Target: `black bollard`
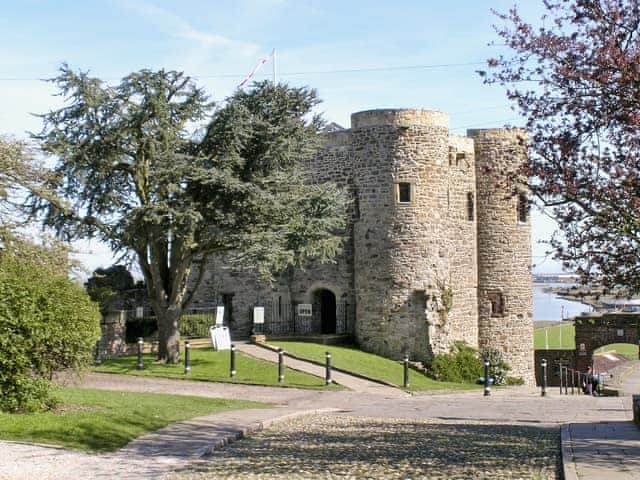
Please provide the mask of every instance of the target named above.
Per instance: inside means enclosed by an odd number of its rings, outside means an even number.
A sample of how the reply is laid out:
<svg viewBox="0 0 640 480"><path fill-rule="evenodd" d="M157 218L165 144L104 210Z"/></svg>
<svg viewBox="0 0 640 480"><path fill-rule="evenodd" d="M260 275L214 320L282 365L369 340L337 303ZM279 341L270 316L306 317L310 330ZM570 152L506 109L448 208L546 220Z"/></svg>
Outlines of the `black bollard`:
<svg viewBox="0 0 640 480"><path fill-rule="evenodd" d="M332 382L332 375L331 360L331 356L330 352L327 351L325 354L325 360L326 358L325 367L325 384L329 386Z"/></svg>
<svg viewBox="0 0 640 480"><path fill-rule="evenodd" d="M564 394L567 395L568 395L568 382L569 384L568 377L568 367L564 367L565 371L564 378L565 382L564 383Z"/></svg>
<svg viewBox="0 0 640 480"><path fill-rule="evenodd" d="M541 395L542 397L546 396L547 384L547 361L546 359L542 359L541 363L542 371L542 384Z"/></svg>
<svg viewBox="0 0 640 480"><path fill-rule="evenodd" d="M139 370L143 370L144 368L142 355L143 345L144 341L142 337L139 337L137 341L137 364L136 369Z"/></svg>
<svg viewBox="0 0 640 480"><path fill-rule="evenodd" d="M230 377L235 377L236 373L236 348L234 344L231 344L230 351Z"/></svg>
<svg viewBox="0 0 640 480"><path fill-rule="evenodd" d="M404 370L404 379L403 383L405 389L409 387L409 358L408 354L405 354L403 362Z"/></svg>
<svg viewBox="0 0 640 480"><path fill-rule="evenodd" d="M490 396L491 394L490 388L489 369L490 363L488 359L485 359L484 364L484 381L485 379L484 386L484 396Z"/></svg>
<svg viewBox="0 0 640 480"><path fill-rule="evenodd" d="M284 381L284 352L282 348L278 348L278 382L281 383Z"/></svg>
<svg viewBox="0 0 640 480"><path fill-rule="evenodd" d="M190 344L187 340L185 343L185 366L184 373L185 375L189 375L191 370L190 357Z"/></svg>
<svg viewBox="0 0 640 480"><path fill-rule="evenodd" d="M97 340L95 346L94 366L95 364L96 366L101 365L100 346L100 340Z"/></svg>

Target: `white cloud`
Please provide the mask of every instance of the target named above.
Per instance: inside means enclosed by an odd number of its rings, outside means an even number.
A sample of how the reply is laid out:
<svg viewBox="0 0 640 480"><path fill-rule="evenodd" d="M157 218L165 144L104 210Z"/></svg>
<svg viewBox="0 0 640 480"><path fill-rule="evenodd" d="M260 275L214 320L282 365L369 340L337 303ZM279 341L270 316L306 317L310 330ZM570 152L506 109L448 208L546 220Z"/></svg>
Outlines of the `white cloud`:
<svg viewBox="0 0 640 480"><path fill-rule="evenodd" d="M190 22L181 16L166 9L145 1L115 0L115 3L124 9L142 16L157 28L169 35L175 37L193 41L197 47L214 48L224 48L234 50L243 55L254 55L260 51L260 47L256 44L249 42L239 41L211 32L207 32L199 30L193 26Z"/></svg>

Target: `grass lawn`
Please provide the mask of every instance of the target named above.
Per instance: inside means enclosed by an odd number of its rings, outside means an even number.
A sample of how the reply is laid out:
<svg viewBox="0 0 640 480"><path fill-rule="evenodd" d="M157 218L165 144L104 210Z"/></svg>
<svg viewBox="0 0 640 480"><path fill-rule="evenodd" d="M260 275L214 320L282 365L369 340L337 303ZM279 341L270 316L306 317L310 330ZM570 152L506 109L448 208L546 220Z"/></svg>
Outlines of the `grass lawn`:
<svg viewBox="0 0 640 480"><path fill-rule="evenodd" d="M16 414L0 413L0 438L4 440L22 441L57 445L90 452L102 452L115 451L137 437L175 422L234 409L264 407L268 405L255 402L229 400L161 394L121 392L72 388L61 388L57 394L61 401L60 407L52 412L28 414Z"/></svg>
<svg viewBox="0 0 640 480"><path fill-rule="evenodd" d="M549 349L562 349L571 350L575 349L575 328L572 324L534 329L534 349L546 349L545 330L548 330L548 343Z"/></svg>
<svg viewBox="0 0 640 480"><path fill-rule="evenodd" d="M169 365L153 363L156 358L155 354L144 354L144 370L136 370L137 359L135 356L104 360L101 366L94 367L93 371L100 372L161 377L208 381L262 385L325 389L337 389L342 388L336 385L324 386L324 379L301 372L287 368L285 372L285 378L282 384L278 383L276 364L252 358L236 351L236 369L237 373L234 378L230 378L230 351L215 351L211 348L195 349L191 349L191 372L188 376L184 376L184 364Z"/></svg>
<svg viewBox="0 0 640 480"><path fill-rule="evenodd" d="M376 355L364 352L354 347L326 345L303 342L276 341L271 343L298 357L325 363L325 352L330 351L332 358L332 365L338 368L366 376L374 379L381 380L400 386L403 384L403 368L401 363ZM476 385L445 382L439 382L431 379L414 370L410 370L410 383L409 390L416 391L443 390L464 390L480 388Z"/></svg>
<svg viewBox="0 0 640 480"><path fill-rule="evenodd" d="M630 360L638 360L638 345L623 343L616 343L612 344L606 345L595 350L594 354L600 354L608 352L614 352L622 355Z"/></svg>

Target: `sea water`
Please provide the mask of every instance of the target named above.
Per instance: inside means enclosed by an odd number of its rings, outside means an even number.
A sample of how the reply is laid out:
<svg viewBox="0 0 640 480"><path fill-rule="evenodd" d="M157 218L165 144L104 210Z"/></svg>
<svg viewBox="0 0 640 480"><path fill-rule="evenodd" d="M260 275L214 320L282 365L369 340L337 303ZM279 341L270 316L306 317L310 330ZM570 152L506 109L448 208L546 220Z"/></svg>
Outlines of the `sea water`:
<svg viewBox="0 0 640 480"><path fill-rule="evenodd" d="M569 287L572 285L547 283L549 284L533 284L533 293L534 321L548 320L555 321L572 317L578 316L583 312L590 312L590 306L579 302L571 301L560 298L552 292L545 292L544 289L551 287Z"/></svg>

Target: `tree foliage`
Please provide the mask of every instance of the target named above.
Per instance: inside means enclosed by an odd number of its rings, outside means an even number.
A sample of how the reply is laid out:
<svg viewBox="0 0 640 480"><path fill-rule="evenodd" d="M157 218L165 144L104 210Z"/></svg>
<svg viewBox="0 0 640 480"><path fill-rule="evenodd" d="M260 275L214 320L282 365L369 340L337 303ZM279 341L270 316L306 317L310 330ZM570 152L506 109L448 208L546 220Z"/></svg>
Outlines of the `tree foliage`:
<svg viewBox="0 0 640 480"><path fill-rule="evenodd" d="M298 165L312 156L319 144L318 133L322 121L311 114L318 101L313 90L261 82L248 91L239 91L216 109L201 89L180 72L143 70L125 77L118 85L110 86L83 73L76 73L64 65L56 82L67 106L42 116L45 128L36 137L44 150L58 158L51 187L61 202L38 201L34 207L45 213L45 222L68 239L96 236L110 244L113 250L136 259L143 274L153 309L158 319L161 360L178 362L179 316L190 303L205 270L201 268L191 287L188 280L195 260L205 265L210 255L227 254L242 265L256 268L266 275L313 259L330 260L342 245L337 234L344 225L344 197L335 187L306 181Z"/></svg>
<svg viewBox="0 0 640 480"><path fill-rule="evenodd" d="M99 304L102 313L106 314L111 307L114 300L124 292L133 289L135 285L133 277L125 266L116 264L106 268L97 268L85 283L85 287L91 299Z"/></svg>
<svg viewBox="0 0 640 480"><path fill-rule="evenodd" d="M25 142L16 140L5 136L0 136L0 228L5 227L9 224L14 224L23 221L20 214L26 194L38 192L41 196L47 196L43 187L45 171L35 159L30 148Z"/></svg>
<svg viewBox="0 0 640 480"><path fill-rule="evenodd" d="M533 191L558 221L562 235L557 235L550 241L557 258L580 274L585 282L594 281L610 286L622 284L640 290L640 175L640 10L638 0L544 0L546 11L539 27L524 20L515 7L507 13L497 15L504 23L496 30L508 48L508 52L490 61L485 81L506 86L508 96L527 119L527 127L531 134L532 156L524 171L533 177Z"/></svg>
<svg viewBox="0 0 640 480"><path fill-rule="evenodd" d="M65 256L56 245L40 246L14 236L8 240L5 234L0 252L0 411L36 411L51 405L50 380L54 372L65 369L80 369L89 362L91 350L99 334L99 315L96 305L91 302L83 288L68 279L66 265L59 259Z"/></svg>

